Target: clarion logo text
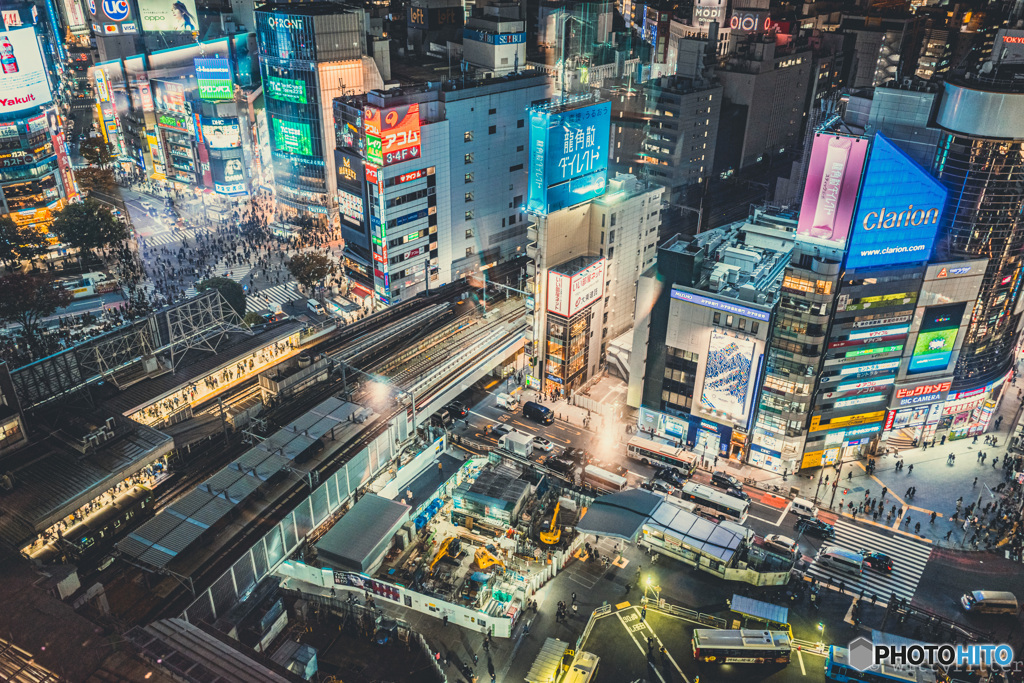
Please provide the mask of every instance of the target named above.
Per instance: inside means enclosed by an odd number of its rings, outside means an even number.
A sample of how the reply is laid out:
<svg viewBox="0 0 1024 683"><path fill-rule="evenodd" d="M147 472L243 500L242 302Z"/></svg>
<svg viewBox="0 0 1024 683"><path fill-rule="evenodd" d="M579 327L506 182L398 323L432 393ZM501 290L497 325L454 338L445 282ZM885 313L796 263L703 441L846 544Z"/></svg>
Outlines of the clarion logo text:
<svg viewBox="0 0 1024 683"><path fill-rule="evenodd" d="M883 207L878 211L869 212L865 217L862 224L863 228L868 231L878 228L888 229L894 227L927 225L937 223L939 215L939 208L933 208L925 210L919 209L915 210L912 204L903 212L890 211Z"/></svg>

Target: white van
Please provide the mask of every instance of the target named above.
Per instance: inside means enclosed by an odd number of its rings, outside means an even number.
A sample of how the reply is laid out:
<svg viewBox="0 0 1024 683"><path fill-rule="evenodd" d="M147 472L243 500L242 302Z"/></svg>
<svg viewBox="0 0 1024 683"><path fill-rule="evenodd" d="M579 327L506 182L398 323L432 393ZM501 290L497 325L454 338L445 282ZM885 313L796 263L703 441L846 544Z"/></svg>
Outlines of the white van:
<svg viewBox="0 0 1024 683"><path fill-rule="evenodd" d="M818 514L818 508L810 501L800 498L794 498L791 505L791 511L801 517L811 518L816 519Z"/></svg>
<svg viewBox="0 0 1024 683"><path fill-rule="evenodd" d="M988 614L1016 614L1018 610L1018 601L1013 593L1001 591L973 591L962 596L961 603L965 611Z"/></svg>
<svg viewBox="0 0 1024 683"><path fill-rule="evenodd" d="M863 564L863 556L859 553L843 549L833 546L822 546L815 559L820 565L859 576L862 572Z"/></svg>
<svg viewBox="0 0 1024 683"><path fill-rule="evenodd" d="M325 310L322 304L318 301L314 299L307 299L307 306L308 310L317 315L325 315Z"/></svg>
<svg viewBox="0 0 1024 683"><path fill-rule="evenodd" d="M497 406L511 412L517 410L519 404L518 399L506 393L499 393L497 396Z"/></svg>
<svg viewBox="0 0 1024 683"><path fill-rule="evenodd" d="M574 659L566 676L563 680L563 683L590 683L593 679L599 665L600 658L592 653L580 651Z"/></svg>

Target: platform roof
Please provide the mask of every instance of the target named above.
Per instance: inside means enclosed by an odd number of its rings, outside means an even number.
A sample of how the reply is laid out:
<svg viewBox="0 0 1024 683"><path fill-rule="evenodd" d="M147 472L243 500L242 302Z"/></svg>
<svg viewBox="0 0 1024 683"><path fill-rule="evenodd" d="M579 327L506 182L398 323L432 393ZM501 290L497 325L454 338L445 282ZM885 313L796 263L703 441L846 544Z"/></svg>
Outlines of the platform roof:
<svg viewBox="0 0 1024 683"><path fill-rule="evenodd" d="M576 528L578 532L632 540L662 501L660 496L642 489L628 489L628 490L599 497L588 509L584 517L577 523Z"/></svg>
<svg viewBox="0 0 1024 683"><path fill-rule="evenodd" d="M408 505L368 493L361 498L316 544L323 561L337 560L348 568L358 568L363 571L375 561L374 553L395 533L396 528L408 520L411 510Z"/></svg>
<svg viewBox="0 0 1024 683"><path fill-rule="evenodd" d="M647 524L660 529L665 535L676 539L681 543L723 562L729 562L740 548L748 532L745 527L730 521L714 522L698 515L670 500L662 500Z"/></svg>
<svg viewBox="0 0 1024 683"><path fill-rule="evenodd" d="M115 432L115 438L99 445L91 452L83 454L52 436L24 447L0 463L0 472L9 471L14 475L14 489L0 494L0 541L15 549L22 547L38 534L100 495L118 482L137 473L173 450L173 439L153 429L122 418Z"/></svg>
<svg viewBox="0 0 1024 683"><path fill-rule="evenodd" d="M192 490L117 543L118 550L150 566L163 568L200 539L208 529L217 524L236 508L249 500L262 484L292 465L299 456L317 448L321 437L330 434L332 427L349 421L351 415L367 409L332 397L261 442Z"/></svg>
<svg viewBox="0 0 1024 683"><path fill-rule="evenodd" d="M730 603L730 610L739 614L779 624L788 624L788 608L737 594L733 594Z"/></svg>

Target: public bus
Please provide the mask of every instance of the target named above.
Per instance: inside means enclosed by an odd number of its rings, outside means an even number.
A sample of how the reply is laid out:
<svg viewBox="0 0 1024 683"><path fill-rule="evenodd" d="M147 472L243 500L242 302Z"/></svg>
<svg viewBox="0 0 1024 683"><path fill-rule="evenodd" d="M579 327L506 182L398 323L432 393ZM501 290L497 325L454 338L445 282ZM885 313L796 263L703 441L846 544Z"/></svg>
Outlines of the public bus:
<svg viewBox="0 0 1024 683"><path fill-rule="evenodd" d="M665 464L679 469L687 476L692 475L695 465L694 457L683 449L661 443L639 436L633 436L627 444L627 457L645 464Z"/></svg>
<svg viewBox="0 0 1024 683"><path fill-rule="evenodd" d="M698 512L703 511L709 512L720 519L729 519L741 523L746 521L749 509L749 502L729 495L723 492L705 485L695 483L691 481L684 484L680 491L680 497L685 501L689 501L695 504Z"/></svg>
<svg viewBox="0 0 1024 683"><path fill-rule="evenodd" d="M622 491L626 486L628 480L624 477L613 473L593 465L587 465L584 469L583 481L597 489L605 491L614 492Z"/></svg>
<svg viewBox="0 0 1024 683"><path fill-rule="evenodd" d="M790 660L792 645L788 632L746 629L736 630L702 629L694 629L691 641L694 657L698 661L720 664L735 663L766 664L787 664Z"/></svg>
<svg viewBox="0 0 1024 683"><path fill-rule="evenodd" d="M825 680L840 683L934 683L938 680L934 671L924 668L911 665L895 667L884 665L875 665L864 671L860 671L849 665L849 650L843 647L832 645L825 663Z"/></svg>

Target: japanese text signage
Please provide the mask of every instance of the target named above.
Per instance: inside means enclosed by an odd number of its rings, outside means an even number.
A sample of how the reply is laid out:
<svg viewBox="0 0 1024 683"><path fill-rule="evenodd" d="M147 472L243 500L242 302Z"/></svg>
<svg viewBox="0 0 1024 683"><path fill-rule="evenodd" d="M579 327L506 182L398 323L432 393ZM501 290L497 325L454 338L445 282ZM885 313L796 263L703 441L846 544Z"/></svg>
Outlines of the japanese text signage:
<svg viewBox="0 0 1024 683"><path fill-rule="evenodd" d="M420 135L419 103L381 110L368 106L364 113L364 127L366 131L367 157L370 162L380 166L387 166L417 158L421 156Z"/></svg>
<svg viewBox="0 0 1024 683"><path fill-rule="evenodd" d="M812 147L798 225L797 235L824 240L831 243L845 245L849 234L869 141L862 138L819 133L815 137Z"/></svg>
<svg viewBox="0 0 1024 683"><path fill-rule="evenodd" d="M603 102L571 109L546 108L530 110L530 172L527 207L530 211L545 214L576 205L603 194L607 184L607 166L610 129L610 102Z"/></svg>
<svg viewBox="0 0 1024 683"><path fill-rule="evenodd" d="M548 311L567 317L571 317L603 297L605 282L605 259L601 258L572 276L552 271L548 271L548 292L547 297Z"/></svg>
<svg viewBox="0 0 1024 683"><path fill-rule="evenodd" d="M203 58L195 58L194 63L198 84L200 98L206 100L225 100L232 99L234 94L232 73L229 60L225 59Z"/></svg>

